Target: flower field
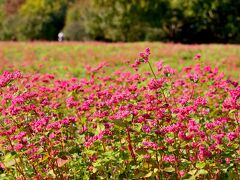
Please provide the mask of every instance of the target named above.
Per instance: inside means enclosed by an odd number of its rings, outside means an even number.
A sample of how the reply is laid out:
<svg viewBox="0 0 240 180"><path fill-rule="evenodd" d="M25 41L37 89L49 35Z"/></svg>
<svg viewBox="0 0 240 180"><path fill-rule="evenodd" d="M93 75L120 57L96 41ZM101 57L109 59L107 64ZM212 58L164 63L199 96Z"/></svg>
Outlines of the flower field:
<svg viewBox="0 0 240 180"><path fill-rule="evenodd" d="M0 179L141 179L240 179L240 88L239 84L240 68L240 47L231 45L191 45L148 43L121 43L111 44L91 42L85 43L33 43L0 43L0 61L1 65L0 90Z"/></svg>
<svg viewBox="0 0 240 180"><path fill-rule="evenodd" d="M102 62L106 62L110 68L105 69L108 75L123 68L128 68L125 70L129 71L128 65L125 63L129 61L133 62L139 52L147 47L151 48L151 62L155 63L157 61L162 60L164 64L169 65L175 69L180 70L184 67L192 64L193 57L200 52L203 62L207 65L217 67L226 74L226 78L230 78L239 79L240 63L240 47L237 45L190 45L172 44L140 42L138 43L111 43L89 42L82 43L74 42L64 42L60 43L56 42L33 42L29 43L25 42L0 42L0 71L16 69L22 72L27 72L47 74L48 73L53 74L59 78L85 77L85 65L96 66ZM142 67L140 71L144 70L149 71L148 67Z"/></svg>

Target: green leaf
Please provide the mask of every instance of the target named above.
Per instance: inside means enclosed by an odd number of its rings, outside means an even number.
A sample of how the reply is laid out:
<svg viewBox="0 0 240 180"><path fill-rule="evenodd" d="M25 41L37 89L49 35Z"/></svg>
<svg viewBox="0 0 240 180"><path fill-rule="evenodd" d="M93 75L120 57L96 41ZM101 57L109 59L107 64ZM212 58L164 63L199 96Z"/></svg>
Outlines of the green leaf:
<svg viewBox="0 0 240 180"><path fill-rule="evenodd" d="M17 158L15 162L15 159L14 161L15 155L13 155L10 153L6 154L3 158L5 167L10 167L14 165L15 163L16 165Z"/></svg>
<svg viewBox="0 0 240 180"><path fill-rule="evenodd" d="M95 173L97 172L97 170L94 166L92 172Z"/></svg>
<svg viewBox="0 0 240 180"><path fill-rule="evenodd" d="M214 163L210 163L209 166L211 167L215 167L217 165Z"/></svg>
<svg viewBox="0 0 240 180"><path fill-rule="evenodd" d="M240 145L238 144L240 143L236 143L232 145L234 149L238 149Z"/></svg>
<svg viewBox="0 0 240 180"><path fill-rule="evenodd" d="M5 161L4 165L6 168L10 167L16 164L15 160L11 160L6 162Z"/></svg>
<svg viewBox="0 0 240 180"><path fill-rule="evenodd" d="M51 177L55 178L56 176L53 170L50 170L48 173L48 175L51 175Z"/></svg>
<svg viewBox="0 0 240 180"><path fill-rule="evenodd" d="M183 148L187 145L187 141L186 143L185 141L181 143L180 147Z"/></svg>
<svg viewBox="0 0 240 180"><path fill-rule="evenodd" d="M142 126L138 124L134 126L133 129L133 130L137 132L141 132Z"/></svg>
<svg viewBox="0 0 240 180"><path fill-rule="evenodd" d="M127 123L122 120L116 120L112 121L116 126L121 127L126 127L127 125Z"/></svg>
<svg viewBox="0 0 240 180"><path fill-rule="evenodd" d="M208 171L204 169L200 169L197 174L198 175L204 175L208 174Z"/></svg>
<svg viewBox="0 0 240 180"><path fill-rule="evenodd" d="M168 172L174 172L175 170L175 168L171 167L166 167L168 168L164 168L163 171Z"/></svg>
<svg viewBox="0 0 240 180"><path fill-rule="evenodd" d="M139 172L139 173L135 175L136 180L137 179L140 179L144 177L145 173L143 172Z"/></svg>
<svg viewBox="0 0 240 180"><path fill-rule="evenodd" d="M202 169L206 166L206 163L204 162L197 162L196 165L197 168Z"/></svg>
<svg viewBox="0 0 240 180"><path fill-rule="evenodd" d="M188 172L188 174L192 175L196 175L194 174L198 171L196 170L192 170Z"/></svg>
<svg viewBox="0 0 240 180"><path fill-rule="evenodd" d="M152 176L153 172L154 171L151 171L144 176L145 178L150 177Z"/></svg>
<svg viewBox="0 0 240 180"><path fill-rule="evenodd" d="M96 129L95 129L93 133L96 135L98 135L101 131L102 130L104 129L104 125L100 124L99 123Z"/></svg>
<svg viewBox="0 0 240 180"><path fill-rule="evenodd" d="M168 146L168 152L173 152L177 149L175 149L171 146Z"/></svg>
<svg viewBox="0 0 240 180"><path fill-rule="evenodd" d="M49 159L49 155L48 154L42 158L39 162L41 162L41 163Z"/></svg>
<svg viewBox="0 0 240 180"><path fill-rule="evenodd" d="M219 144L220 145L215 146L219 149L222 150L224 150L224 146Z"/></svg>
<svg viewBox="0 0 240 180"><path fill-rule="evenodd" d="M12 157L11 153L6 154L3 158L5 162L6 161L13 159L10 157Z"/></svg>
<svg viewBox="0 0 240 180"><path fill-rule="evenodd" d="M95 154L96 152L96 151L88 149L88 150L85 151L86 154L91 155Z"/></svg>
<svg viewBox="0 0 240 180"><path fill-rule="evenodd" d="M185 180L196 180L196 176L194 175L193 175L189 178Z"/></svg>
<svg viewBox="0 0 240 180"><path fill-rule="evenodd" d="M158 172L158 169L156 168L155 167L153 171L154 173L154 174Z"/></svg>

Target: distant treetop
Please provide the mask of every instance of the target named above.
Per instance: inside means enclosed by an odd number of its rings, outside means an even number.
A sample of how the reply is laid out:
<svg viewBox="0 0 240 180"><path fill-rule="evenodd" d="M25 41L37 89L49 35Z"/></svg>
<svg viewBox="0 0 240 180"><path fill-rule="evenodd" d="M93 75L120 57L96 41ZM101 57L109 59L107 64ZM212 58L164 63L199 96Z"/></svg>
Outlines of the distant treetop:
<svg viewBox="0 0 240 180"><path fill-rule="evenodd" d="M196 0L90 0L20 0L2 0L0 3L0 40L57 40L59 31L63 31L67 40L97 40L114 42L117 41L168 41L186 43L207 43L211 42L220 43L240 43L240 10L240 1L232 0L220 0L216 1Z"/></svg>

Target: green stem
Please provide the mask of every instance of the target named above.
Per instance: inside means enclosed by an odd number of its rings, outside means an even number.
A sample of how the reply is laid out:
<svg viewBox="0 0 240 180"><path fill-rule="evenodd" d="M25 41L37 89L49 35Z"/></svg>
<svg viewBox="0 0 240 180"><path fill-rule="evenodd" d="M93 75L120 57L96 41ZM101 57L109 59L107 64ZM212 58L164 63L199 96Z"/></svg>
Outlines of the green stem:
<svg viewBox="0 0 240 180"><path fill-rule="evenodd" d="M160 86L160 90L164 98L165 103L168 105L169 105L165 94L162 88ZM153 75L156 80L157 80L157 77L153 70L153 69L150 62L148 60L148 64ZM171 112L169 106L168 107L169 112Z"/></svg>
<svg viewBox="0 0 240 180"><path fill-rule="evenodd" d="M148 61L149 66L153 75L155 78L156 80L157 78L157 77L153 70L153 69L150 62Z"/></svg>
<svg viewBox="0 0 240 180"><path fill-rule="evenodd" d="M16 167L19 172L23 177L25 179L26 179L25 176L25 175L22 168L24 167L21 168L21 167L17 162L15 158L14 157L15 164L16 162ZM11 141L8 135L7 138L9 142L12 149L13 150L14 150L14 146L13 146Z"/></svg>

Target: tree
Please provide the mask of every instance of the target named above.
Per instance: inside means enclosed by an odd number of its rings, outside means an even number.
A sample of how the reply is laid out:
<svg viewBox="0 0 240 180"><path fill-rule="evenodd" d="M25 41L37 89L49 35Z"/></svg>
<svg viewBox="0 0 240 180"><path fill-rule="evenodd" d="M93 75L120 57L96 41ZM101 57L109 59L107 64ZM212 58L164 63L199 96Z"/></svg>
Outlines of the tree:
<svg viewBox="0 0 240 180"><path fill-rule="evenodd" d="M133 41L144 40L148 32L153 28L160 27L165 16L164 13L167 8L169 3L165 0L150 0L152 1L144 0L101 0L93 0L91 4L91 8L86 12L85 17L85 24L86 30L94 39L98 39L114 41Z"/></svg>
<svg viewBox="0 0 240 180"><path fill-rule="evenodd" d="M83 16L86 11L87 8L89 8L89 1L87 0L80 0L76 2L71 4L68 9L66 15L65 25L63 30L64 32L65 38L68 40L85 40L89 39L89 38L86 32L84 24L84 16Z"/></svg>
<svg viewBox="0 0 240 180"><path fill-rule="evenodd" d="M7 0L4 2L5 6L5 11L8 15L12 14L16 14L18 10L25 1L26 0Z"/></svg>
<svg viewBox="0 0 240 180"><path fill-rule="evenodd" d="M64 20L68 2L67 0L37 0L31 1L33 0L27 0L21 7L19 11L19 16L21 17L18 31L18 38L21 39L25 40L30 39L40 39L53 40L57 39L57 35L59 31L63 28L64 24Z"/></svg>

